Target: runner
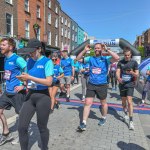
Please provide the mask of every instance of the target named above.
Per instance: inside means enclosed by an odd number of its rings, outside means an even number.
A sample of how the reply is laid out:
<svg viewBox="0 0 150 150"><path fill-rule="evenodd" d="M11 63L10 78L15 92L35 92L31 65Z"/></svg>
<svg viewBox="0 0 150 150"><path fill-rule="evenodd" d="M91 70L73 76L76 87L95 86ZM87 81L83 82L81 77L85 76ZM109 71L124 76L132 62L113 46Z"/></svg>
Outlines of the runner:
<svg viewBox="0 0 150 150"><path fill-rule="evenodd" d="M127 121L129 117L129 128L130 130L134 130L133 117L133 106L132 99L134 91L135 83L135 78L138 77L139 73L138 69L138 65L136 61L131 59L132 55L132 53L130 48L126 47L123 52L124 54L124 59L119 61L119 62L117 66L117 70L116 75L117 79L119 82L120 95L122 100L122 104L125 115L124 117L124 121ZM127 111L129 111L129 116L128 118ZM128 103L128 107L127 108L126 102Z"/></svg>
<svg viewBox="0 0 150 150"><path fill-rule="evenodd" d="M88 82L89 76L89 63L85 63L84 59L82 59L82 63L80 65L81 78L82 90L82 100L84 103L85 99L85 95Z"/></svg>
<svg viewBox="0 0 150 150"><path fill-rule="evenodd" d="M150 67L149 65L146 72L146 76L147 74L148 76L145 83L142 94L142 99L140 103L141 104L145 104L146 102L145 98L146 100L146 95L147 93L150 89Z"/></svg>
<svg viewBox="0 0 150 150"><path fill-rule="evenodd" d="M51 60L46 57L42 55L43 51L41 42L36 39L30 39L27 44L27 48L24 48L24 51L29 54L33 54L34 58L35 61L36 59L36 63L34 64L33 68L28 71L28 75L27 73L23 73L19 76L16 77L22 81L28 82L27 83L28 93L25 101L22 107L19 118L19 123L18 127L20 144L22 150L27 150L28 148L28 127L30 122L32 118L36 111L37 117L37 124L39 129L41 140L41 149L44 150L48 150L49 132L47 125L50 112L50 98L48 88L49 85L50 87L52 83L53 69L53 64Z"/></svg>
<svg viewBox="0 0 150 150"><path fill-rule="evenodd" d="M111 80L112 90L113 92L113 90L117 90L117 80L116 76L117 64L115 61L114 63L113 63L110 65L109 76Z"/></svg>
<svg viewBox="0 0 150 150"><path fill-rule="evenodd" d="M22 82L19 81L16 77L16 76L21 74L21 72L25 71L26 67L26 61L21 57L20 57L14 53L13 54L13 49L14 51L16 45L15 41L11 38L3 38L0 43L1 54L5 55L4 65L4 69L5 73L4 74L4 78L6 81L6 89L2 96L0 98L0 118L2 122L3 128L2 134L0 138L0 145L4 144L5 142L9 141L13 138L9 130L7 123L6 118L3 113L5 109L10 110L10 109L12 105L15 109L15 111L18 115L19 113L19 112L25 99L25 96L26 92L24 88L25 88Z"/></svg>
<svg viewBox="0 0 150 150"><path fill-rule="evenodd" d="M61 96L66 94L64 93L67 93L66 100L68 103L70 100L70 85L72 80L74 80L74 64L73 60L69 57L68 56L68 50L66 49L62 51L62 57L63 57L60 62L60 66L61 66L64 72L64 77L60 79L61 89L60 97Z"/></svg>
<svg viewBox="0 0 150 150"><path fill-rule="evenodd" d="M89 80L86 92L86 96L83 114L83 120L79 127L78 128L79 130L84 131L86 130L86 122L88 118L90 112L90 108L94 99L95 95L99 98L102 106L102 117L101 117L99 122L98 125L104 125L106 121L106 117L108 108L106 100L107 94L107 87L108 89L107 80L108 69L109 67L110 61L112 62L117 61L119 60L119 56L115 53L113 52L109 49L107 49L106 45L100 44L102 43L98 43L94 45L95 56L89 57L91 56L87 57L84 58L85 62L89 63L89 68L90 72L89 76ZM86 52L89 51L90 51L90 47L88 44L81 53L77 56L77 60L81 59ZM102 56L102 53L104 50L107 51L110 56Z"/></svg>
<svg viewBox="0 0 150 150"><path fill-rule="evenodd" d="M53 82L51 86L49 87L49 91L51 99L51 112L55 111L54 110L54 107L55 105L58 110L60 106L60 105L59 101L55 100L57 99L55 98L58 91L58 89L60 85L60 78L62 78L64 76L63 69L60 67L61 66L56 64L57 60L57 56L56 58L55 55L52 55L52 59L54 66L54 71Z"/></svg>

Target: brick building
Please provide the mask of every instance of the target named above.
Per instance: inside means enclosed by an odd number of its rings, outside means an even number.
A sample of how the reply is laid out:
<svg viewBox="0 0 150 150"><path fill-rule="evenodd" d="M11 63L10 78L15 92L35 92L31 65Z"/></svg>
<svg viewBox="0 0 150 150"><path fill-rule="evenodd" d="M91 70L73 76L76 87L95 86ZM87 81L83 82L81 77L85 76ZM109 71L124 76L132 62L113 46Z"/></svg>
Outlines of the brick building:
<svg viewBox="0 0 150 150"><path fill-rule="evenodd" d="M148 56L150 56L150 29L147 29L144 33L144 42L145 54L146 58Z"/></svg>
<svg viewBox="0 0 150 150"><path fill-rule="evenodd" d="M68 51L70 52L71 46L71 19L64 11L60 9L60 17L59 21L60 23L59 30L59 34L60 42L59 40L60 49L62 50L64 46L67 46L68 47Z"/></svg>

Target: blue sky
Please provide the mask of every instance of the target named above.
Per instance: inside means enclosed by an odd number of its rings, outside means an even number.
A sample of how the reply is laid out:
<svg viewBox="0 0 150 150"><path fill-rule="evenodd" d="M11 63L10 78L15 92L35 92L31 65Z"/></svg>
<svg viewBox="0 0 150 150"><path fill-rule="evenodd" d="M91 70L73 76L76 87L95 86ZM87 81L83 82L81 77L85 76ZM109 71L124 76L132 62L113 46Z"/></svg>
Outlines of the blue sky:
<svg viewBox="0 0 150 150"><path fill-rule="evenodd" d="M101 38L105 39L110 38L121 38L121 37L127 40L132 43L136 40L136 35L140 35L144 31L149 28L150 28L150 0L57 0L60 2L62 10L65 12L81 26L90 36L94 36L97 38Z"/></svg>

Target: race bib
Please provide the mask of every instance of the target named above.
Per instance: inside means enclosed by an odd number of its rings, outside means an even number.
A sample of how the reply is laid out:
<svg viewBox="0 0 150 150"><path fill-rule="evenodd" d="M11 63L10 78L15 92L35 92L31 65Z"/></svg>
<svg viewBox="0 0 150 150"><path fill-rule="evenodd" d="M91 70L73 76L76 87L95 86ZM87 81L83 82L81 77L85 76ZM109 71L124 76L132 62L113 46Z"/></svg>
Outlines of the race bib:
<svg viewBox="0 0 150 150"><path fill-rule="evenodd" d="M92 73L95 74L101 74L101 68L92 68Z"/></svg>
<svg viewBox="0 0 150 150"><path fill-rule="evenodd" d="M122 74L122 80L125 82L130 82L132 77L130 76L132 75Z"/></svg>
<svg viewBox="0 0 150 150"><path fill-rule="evenodd" d="M4 79L9 80L10 80L11 75L11 71L7 70L5 70L4 77Z"/></svg>
<svg viewBox="0 0 150 150"><path fill-rule="evenodd" d="M111 71L115 71L116 69L117 68L113 67L112 66Z"/></svg>

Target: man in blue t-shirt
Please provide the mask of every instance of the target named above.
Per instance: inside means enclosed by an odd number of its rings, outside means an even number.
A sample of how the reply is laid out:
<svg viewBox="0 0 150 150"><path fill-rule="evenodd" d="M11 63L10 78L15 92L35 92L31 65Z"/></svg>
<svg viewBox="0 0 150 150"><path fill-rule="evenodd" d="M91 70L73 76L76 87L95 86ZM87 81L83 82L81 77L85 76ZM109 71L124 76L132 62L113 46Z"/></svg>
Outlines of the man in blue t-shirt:
<svg viewBox="0 0 150 150"><path fill-rule="evenodd" d="M81 131L85 131L86 129L86 122L88 118L90 112L90 108L92 104L93 100L95 96L96 95L100 100L102 107L101 114L102 112L102 117L101 117L99 122L98 125L104 125L106 121L106 117L108 108L106 100L107 94L107 90L108 86L107 79L108 70L110 62L114 62L119 60L119 56L115 53L113 52L104 45L100 43L98 43L94 45L95 56L87 57L84 58L85 62L89 63L89 79L86 92L86 96L83 114L83 120L79 127L77 128ZM77 60L81 59L89 50L90 52L90 45L87 45L81 53L77 56ZM111 56L103 56L103 51L107 51L107 53Z"/></svg>
<svg viewBox="0 0 150 150"><path fill-rule="evenodd" d="M11 38L3 38L0 43L1 52L4 56L5 54L4 67L4 79L6 82L6 89L2 96L0 98L0 118L2 122L3 126L3 132L1 137L0 138L0 145L4 144L7 141L11 140L14 137L12 137L8 127L6 119L3 113L5 109L9 110L12 106L14 107L17 114L19 114L19 112L25 99L25 92L26 94L25 88L22 82L15 77L21 74L21 72L25 71L27 65L25 60L14 53L13 52L14 48L15 50L15 41Z"/></svg>
<svg viewBox="0 0 150 150"><path fill-rule="evenodd" d="M143 90L142 95L142 99L140 103L143 104L147 103L146 102L145 98L146 100L146 95L147 93L150 89L150 64L147 68L147 69L146 73L147 77Z"/></svg>
<svg viewBox="0 0 150 150"><path fill-rule="evenodd" d="M60 65L64 72L64 77L60 79L60 83L61 91L65 93L66 91L67 93L66 101L69 102L70 96L70 85L72 80L74 80L74 61L69 57L68 56L68 50L63 50L62 53L62 58L60 62ZM65 87L66 85L66 89Z"/></svg>

